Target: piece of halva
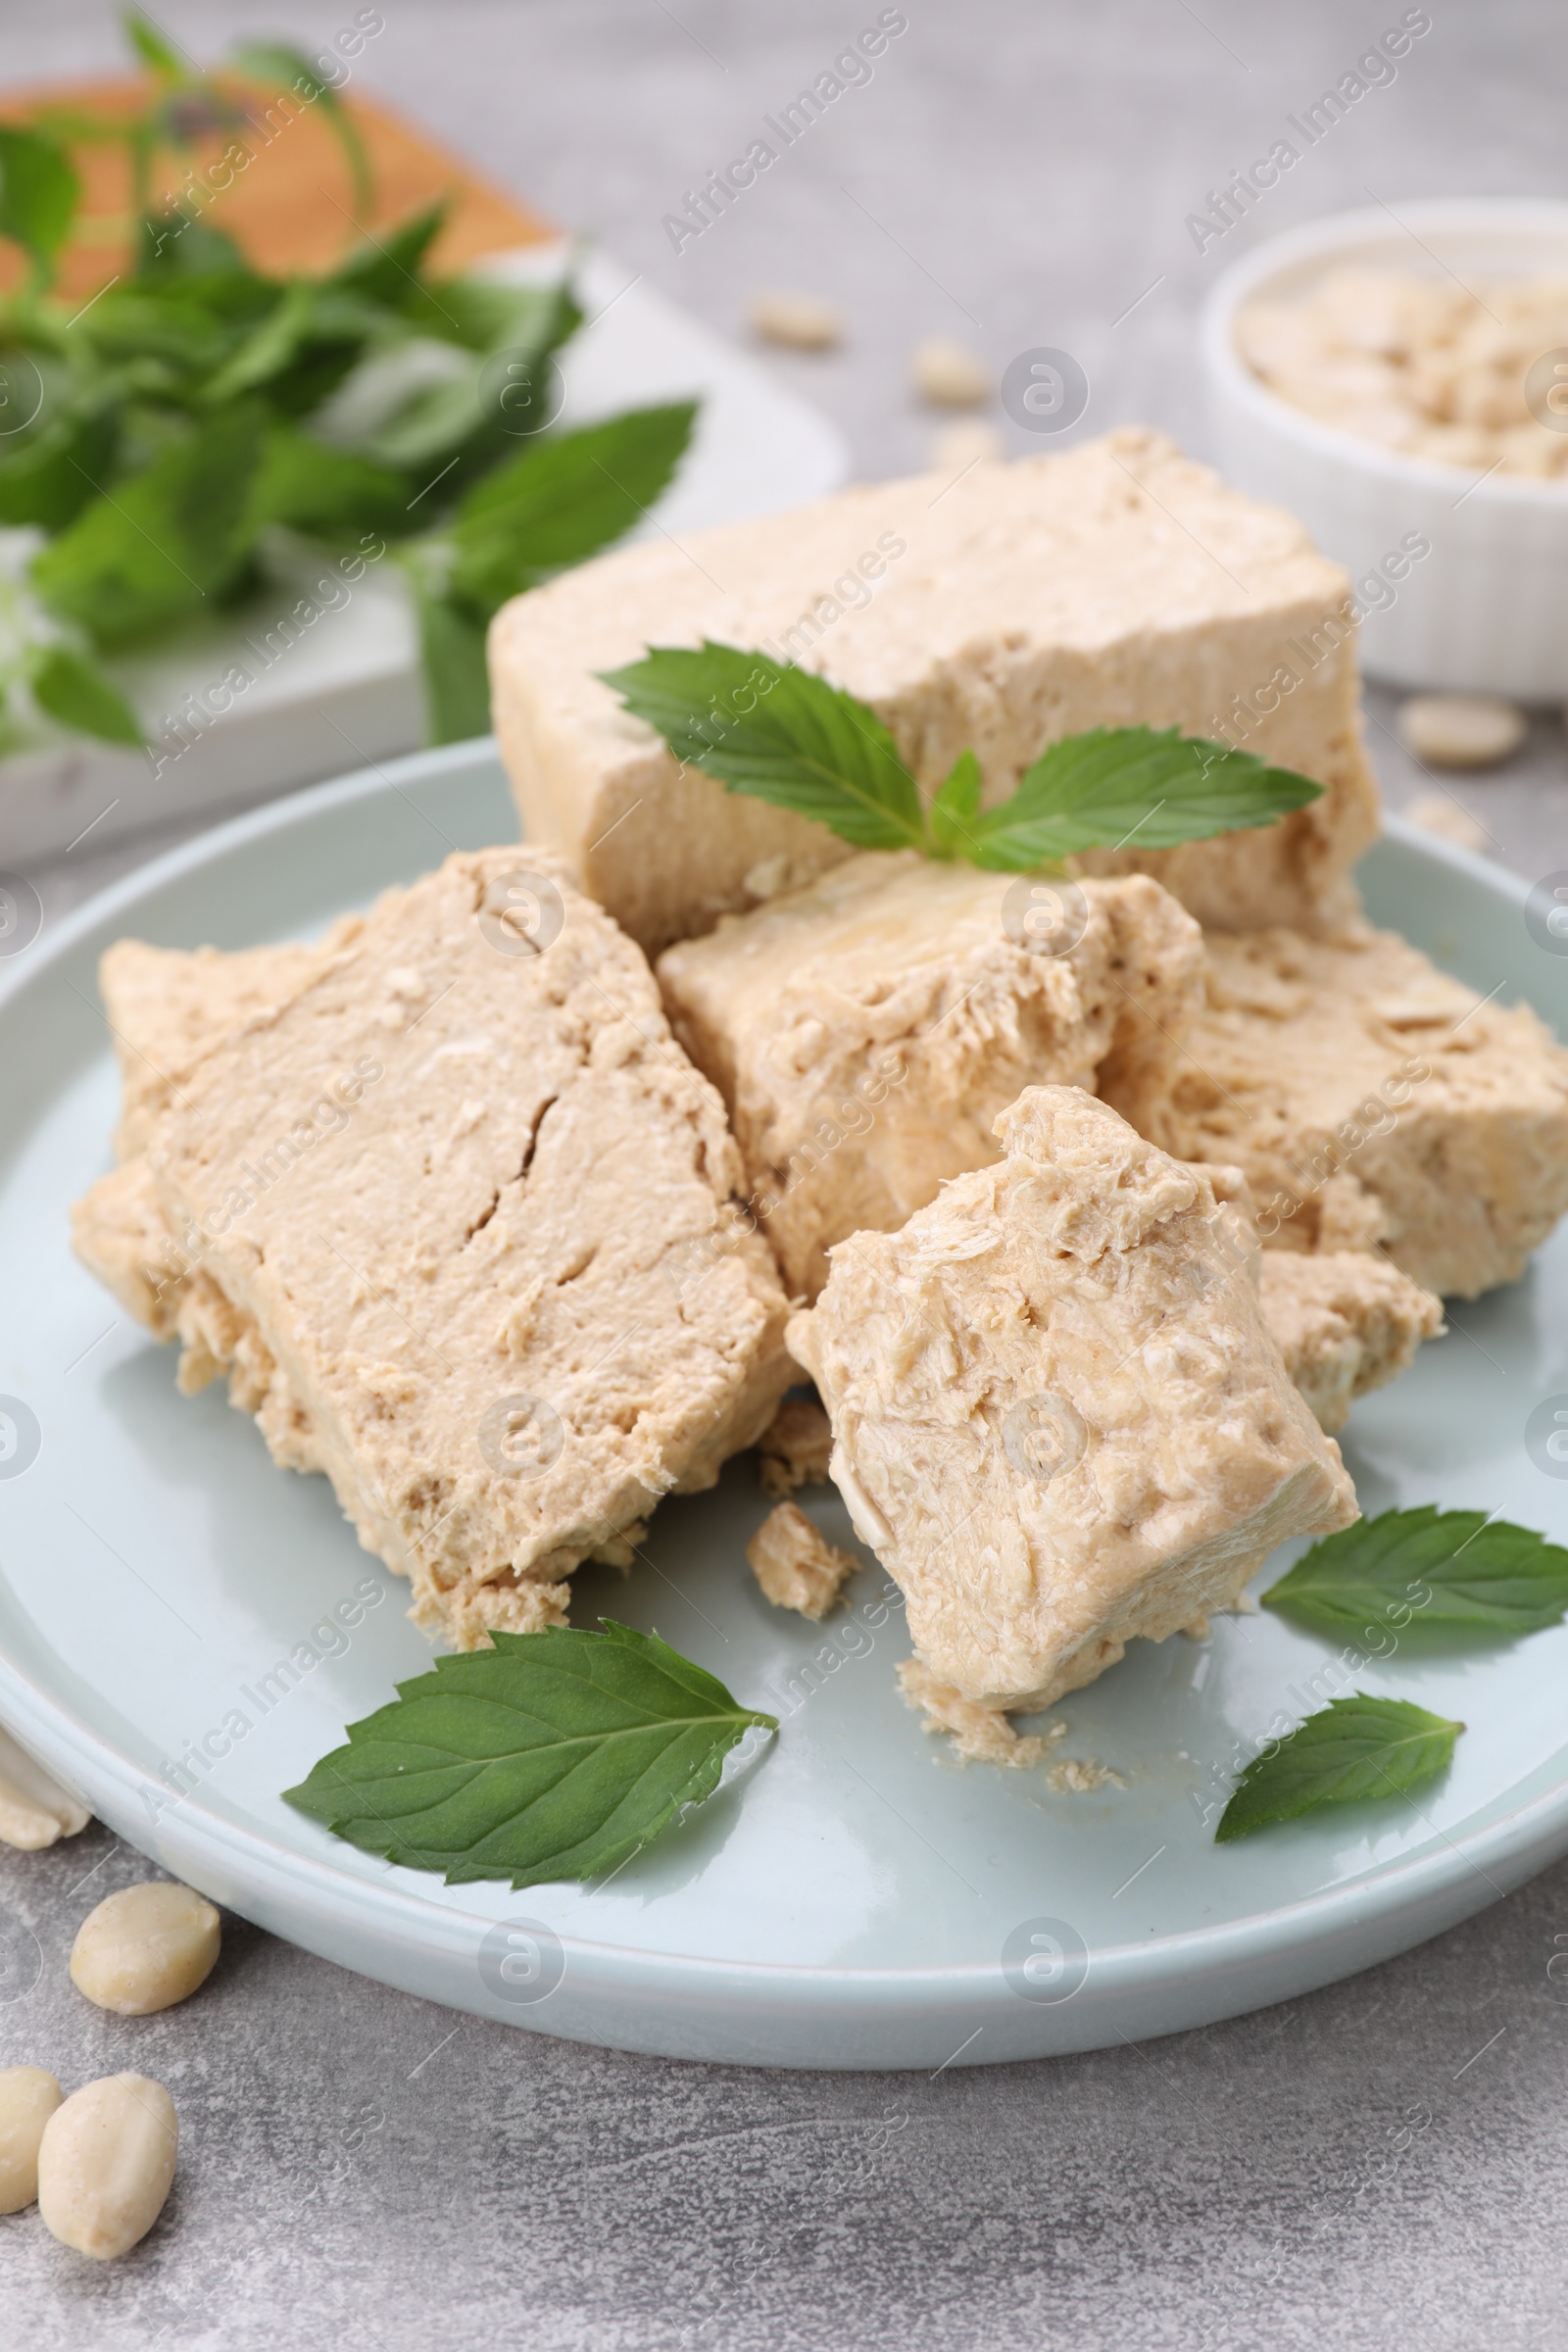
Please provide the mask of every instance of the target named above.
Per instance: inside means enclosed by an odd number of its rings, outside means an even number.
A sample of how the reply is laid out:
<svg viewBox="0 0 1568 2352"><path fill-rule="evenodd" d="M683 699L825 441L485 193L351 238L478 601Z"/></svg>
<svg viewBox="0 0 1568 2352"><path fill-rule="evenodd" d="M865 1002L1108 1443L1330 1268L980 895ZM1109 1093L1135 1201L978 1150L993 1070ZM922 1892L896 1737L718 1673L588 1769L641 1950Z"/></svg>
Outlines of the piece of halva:
<svg viewBox="0 0 1568 2352"><path fill-rule="evenodd" d="M1409 1367L1420 1345L1444 1331L1442 1302L1377 1251L1301 1252L1274 1250L1264 1252L1257 1274L1263 1317L1281 1351L1287 1373L1324 1430L1334 1434L1344 1427L1354 1398L1391 1383Z"/></svg>
<svg viewBox="0 0 1568 2352"><path fill-rule="evenodd" d="M1292 516L1236 493L1159 433L1125 427L1062 454L854 488L797 511L628 548L572 570L502 608L489 636L494 722L528 838L561 847L584 884L652 954L839 861L848 848L825 828L682 767L598 674L637 661L650 645L695 646L708 638L821 672L874 708L924 788L932 791L966 748L980 760L988 805L1010 795L1023 771L1054 740L1094 727L1142 723L1231 743L1323 782L1325 795L1276 824L1168 850L1091 853L1083 870L1155 873L1204 924L1308 923L1345 900L1344 877L1378 829L1376 791L1361 744L1351 584Z"/></svg>
<svg viewBox="0 0 1568 2352"><path fill-rule="evenodd" d="M163 1339L173 1337L188 1269L185 1254L173 1242L142 1148L161 1111L181 1094L183 1081L196 1062L247 1021L270 1018L331 963L364 928L362 916L341 917L320 940L223 952L210 946L181 952L127 937L112 945L99 959L99 987L122 1079L122 1111L113 1137L118 1165L72 1207L73 1241L77 1255L137 1320Z"/></svg>
<svg viewBox="0 0 1568 2352"><path fill-rule="evenodd" d="M785 1499L803 1485L828 1482L832 1440L830 1423L815 1398L804 1394L787 1395L758 1444L760 1478L763 1491L778 1499Z"/></svg>
<svg viewBox="0 0 1568 2352"><path fill-rule="evenodd" d="M99 986L121 1071L123 1107L115 1138L116 1156L124 1161L140 1151L156 1115L177 1095L181 1075L224 1035L284 1005L356 938L364 918L350 915L335 923L320 940L224 952L207 945L192 951L172 950L131 938L115 943L99 960Z"/></svg>
<svg viewBox="0 0 1568 2352"><path fill-rule="evenodd" d="M1073 1084L1094 1092L1102 1064L1145 1100L1156 1093L1202 993L1203 950L1200 926L1150 877L1047 884L905 853L858 855L807 886L666 951L656 967L675 1036L723 1095L750 1181L750 1210L770 1240L791 1292L813 1299L828 1277L827 1250L856 1230L893 1231L935 1197L942 1182L996 1158L995 1119L1030 1083Z"/></svg>
<svg viewBox="0 0 1568 2352"><path fill-rule="evenodd" d="M973 1701L940 1680L918 1657L901 1661L895 1672L905 1703L923 1717L922 1729L930 1736L947 1735L955 1757L963 1762L983 1762L1013 1769L1030 1769L1042 1762L1066 1732L1066 1725L1058 1721L1042 1734L1021 1736L1002 1709Z"/></svg>
<svg viewBox="0 0 1568 2352"><path fill-rule="evenodd" d="M101 1177L72 1208L72 1241L76 1257L99 1279L128 1313L163 1341L176 1337L180 1310L194 1262L175 1241L144 1152L138 1152Z"/></svg>
<svg viewBox="0 0 1568 2352"><path fill-rule="evenodd" d="M853 1555L830 1544L797 1504L783 1499L776 1504L747 1545L746 1556L761 1592L774 1606L790 1608L817 1622L833 1608L844 1583L861 1565Z"/></svg>
<svg viewBox="0 0 1568 2352"><path fill-rule="evenodd" d="M1441 1305L1379 1251L1338 1248L1320 1257L1272 1249L1259 1271L1263 1311L1290 1375L1326 1430L1342 1429L1353 1400L1409 1369L1418 1345L1441 1330ZM359 917L348 917L316 950L252 948L229 956L206 947L192 954L121 940L99 966L124 1071L128 1129L148 1067L171 1072L173 1083L239 1021L275 1009L352 938ZM1080 899L1026 906L1025 925L1046 911L1055 925L1091 906L1136 934L1137 954L1113 953L1107 968L1126 1001L1107 1064L1113 1083L1150 1055L1143 1094L1185 1058L1180 1045L1201 962L1197 927L1154 883L1137 877L1118 884L1089 884ZM72 1211L75 1252L137 1319L165 1340L175 1334L183 1288L183 1251L173 1243L143 1153L93 1185ZM816 885L749 917L726 917L710 940L698 943L691 1024L670 999L674 1024L722 1087L732 1083L737 1051L725 1047L749 1005L768 1017L767 991L741 987L734 1003L713 978L729 976L723 948L784 923L792 906L813 912L813 960L836 937L819 919L824 900L854 908L858 868L885 868L898 881L913 860L858 858ZM833 1434L820 1403L792 1394L759 1440L761 1487L778 1499L826 1475ZM965 1073L942 1057L920 1073L937 1088L920 1112L951 1157L957 1121L965 1125L972 1153L954 1174L997 1158L996 1139L967 1113ZM830 1156L820 1121L783 1170L782 1194ZM997 1024L976 1034L975 1087L997 1077ZM933 942L932 924L917 922L901 942L906 976ZM955 893L953 870L923 867L951 879L913 892L927 918ZM1366 1226L1366 1200L1335 1177L1325 1196ZM849 1103L849 1152L857 1151L865 1124L861 1094ZM1208 1161L1217 1198L1233 1198L1229 1170ZM1018 1069L1018 1085L1049 1074L1061 1056L1045 1056L1036 1068ZM1253 1224L1253 1201L1237 1170L1237 1199ZM188 1382L212 1377L212 1361L188 1363ZM1086 1011L1086 1036L1103 1041L1093 1004ZM782 982L793 962L785 954L767 967ZM125 973L168 986L120 987ZM878 982L860 973L860 988L875 998ZM964 893L986 879L965 870ZM1137 912L1153 917L1138 935ZM714 1234L714 1252L730 1239Z"/></svg>
<svg viewBox="0 0 1568 2352"><path fill-rule="evenodd" d="M951 1183L896 1234L858 1233L835 1248L830 1279L814 1308L792 1317L788 1345L816 1381L834 1427L833 1475L858 1534L904 1589L916 1656L963 1697L1009 1709L1044 1705L1101 1674L1136 1636L1159 1640L1235 1599L1271 1548L1293 1536L1330 1532L1357 1515L1352 1489L1337 1450L1287 1378L1231 1220L1202 1168L1179 1165L1081 1089L1030 1088L997 1122L1004 1159Z"/></svg>
<svg viewBox="0 0 1568 2352"><path fill-rule="evenodd" d="M1209 933L1206 1001L1186 1037L1175 1078L1112 1073L1100 1090L1145 1134L1179 1158L1236 1163L1248 1175L1265 1248L1339 1250L1382 1246L1394 1262L1428 1292L1467 1298L1514 1278L1568 1206L1568 1055L1527 1004L1503 1005L1441 972L1416 949L1393 934L1359 927L1332 941L1278 928L1238 936Z"/></svg>
<svg viewBox="0 0 1568 2352"><path fill-rule="evenodd" d="M546 853L509 849L453 856L438 872L382 900L352 943L286 1004L243 1027L194 1064L150 1129L146 1165L184 1268L176 1302L187 1388L226 1365L235 1401L252 1411L283 1465L326 1471L363 1543L415 1584L415 1616L471 1647L494 1626L522 1631L562 1617L565 1575L587 1555L625 1559L638 1523L665 1492L709 1486L727 1455L756 1442L795 1373L781 1344L785 1302L761 1238L730 1230L742 1170L716 1095L671 1039L646 959Z"/></svg>

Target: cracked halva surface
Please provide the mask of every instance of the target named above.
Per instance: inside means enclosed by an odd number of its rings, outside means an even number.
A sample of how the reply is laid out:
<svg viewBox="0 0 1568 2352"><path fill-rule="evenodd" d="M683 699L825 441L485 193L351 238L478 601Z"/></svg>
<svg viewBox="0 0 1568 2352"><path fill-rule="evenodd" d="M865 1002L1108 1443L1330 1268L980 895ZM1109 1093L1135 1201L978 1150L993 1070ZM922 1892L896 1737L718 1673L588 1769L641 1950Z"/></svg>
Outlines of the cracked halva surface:
<svg viewBox="0 0 1568 2352"><path fill-rule="evenodd" d="M710 1485L725 1457L757 1440L795 1373L781 1344L785 1305L764 1243L737 1229L730 1204L742 1175L717 1096L672 1041L643 956L543 853L526 856L561 890L562 930L541 953L496 929L518 851L461 854L408 891L387 894L351 943L284 1005L257 1016L190 1067L149 1132L147 1153L106 1179L110 1203L84 1202L77 1242L90 1265L111 1256L122 1195L165 1218L164 1254L133 1277L155 1292L173 1237L175 1280L164 1304L184 1344L181 1385L193 1389L222 1369L282 1466L325 1470L363 1543L415 1584L415 1616L469 1646L493 1625L522 1631L562 1616L565 1575L587 1555L627 1560L642 1518L665 1493Z"/></svg>

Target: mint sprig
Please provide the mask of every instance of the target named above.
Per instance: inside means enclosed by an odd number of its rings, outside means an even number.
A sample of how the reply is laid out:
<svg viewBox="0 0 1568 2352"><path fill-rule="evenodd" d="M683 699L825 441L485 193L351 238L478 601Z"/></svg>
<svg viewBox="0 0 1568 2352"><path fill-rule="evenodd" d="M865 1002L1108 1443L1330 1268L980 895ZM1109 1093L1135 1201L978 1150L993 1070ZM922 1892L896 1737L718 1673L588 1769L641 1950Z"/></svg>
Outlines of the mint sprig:
<svg viewBox="0 0 1568 2352"><path fill-rule="evenodd" d="M444 1872L448 1885L502 1878L515 1889L545 1882L589 1879L618 1866L716 1788L724 1758L752 1727L776 1732L776 1718L740 1706L721 1683L658 1639L606 1620L602 1634L559 1628L523 1635L492 1633L492 1649L439 1657L433 1672L398 1686L397 1700L348 1729L348 1744L325 1756L284 1799L352 1843L405 1867Z"/></svg>
<svg viewBox="0 0 1568 2352"><path fill-rule="evenodd" d="M1298 1818L1323 1806L1402 1794L1434 1779L1447 1768L1463 1724L1440 1717L1408 1701L1354 1693L1306 1718L1293 1733L1254 1759L1245 1772L1215 1830L1215 1842L1225 1842L1267 1826Z"/></svg>
<svg viewBox="0 0 1568 2352"><path fill-rule="evenodd" d="M254 124L226 74L205 72L133 8L123 29L152 83L131 115L57 106L30 126L0 125L0 238L21 248L29 265L25 285L0 300L0 357L12 396L0 447L0 524L35 525L45 538L13 601L12 647L0 647L0 737L20 745L45 720L117 742L141 741L142 727L93 660L211 617L268 589L294 601L286 530L334 551L375 548L413 575L432 741L488 727L483 629L504 599L596 554L634 526L665 489L690 440L696 406L676 401L564 432L538 425L517 404L543 412L555 355L583 321L569 284L521 285L434 274L429 260L446 219L441 201L358 245L321 276L274 276L257 269L218 224L224 208L182 200L149 218L165 163L220 131L254 149ZM121 146L129 162L136 249L86 305L50 293L56 263L79 222L78 151ZM372 195L363 139L323 70L282 42L240 42L231 68L258 88L284 87L331 128L355 176L356 210ZM429 343L447 347L432 381Z"/></svg>
<svg viewBox="0 0 1568 2352"><path fill-rule="evenodd" d="M234 587L245 570L256 534L250 515L250 488L261 458L265 418L257 403L248 402L221 412L172 442L139 474L88 504L33 560L31 579L52 610L87 632L98 646L112 649L146 633L151 627L186 617Z"/></svg>
<svg viewBox="0 0 1568 2352"><path fill-rule="evenodd" d="M677 759L722 780L728 788L816 819L864 849L930 848L918 791L881 719L856 698L808 671L781 664L767 657L706 641L700 650L653 648L645 660L602 676L622 696L627 707L661 733Z"/></svg>
<svg viewBox="0 0 1568 2352"><path fill-rule="evenodd" d="M839 686L764 655L706 640L699 650L653 646L641 661L600 674L632 712L658 730L675 757L739 792L812 818L862 850L914 848L935 858L960 858L993 871L1029 872L1092 847L1162 848L1273 821L1322 795L1320 783L1222 744L1142 726L1094 730L1052 744L1027 769L1010 801L983 810L980 770L972 750L963 752L928 803L877 713Z"/></svg>
<svg viewBox="0 0 1568 2352"><path fill-rule="evenodd" d="M400 555L413 582L432 741L460 740L489 730L489 692L485 639L486 625L503 601L596 554L619 538L652 507L672 478L689 443L697 412L691 401L627 413L580 429L525 442L512 461L482 475L463 497L449 525L409 545Z"/></svg>
<svg viewBox="0 0 1568 2352"><path fill-rule="evenodd" d="M1360 1632L1384 1624L1469 1629L1522 1635L1558 1623L1568 1611L1568 1551L1537 1533L1479 1511L1428 1507L1391 1509L1317 1542L1262 1597L1262 1605L1329 1633Z"/></svg>

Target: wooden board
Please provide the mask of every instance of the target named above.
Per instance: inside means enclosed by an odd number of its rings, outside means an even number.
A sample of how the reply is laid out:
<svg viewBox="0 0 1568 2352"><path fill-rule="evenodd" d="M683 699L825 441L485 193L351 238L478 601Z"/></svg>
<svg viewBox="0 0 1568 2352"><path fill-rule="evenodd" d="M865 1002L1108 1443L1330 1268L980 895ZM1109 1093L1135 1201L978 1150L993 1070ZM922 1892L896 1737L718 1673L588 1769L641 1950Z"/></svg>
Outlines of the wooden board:
<svg viewBox="0 0 1568 2352"><path fill-rule="evenodd" d="M342 100L367 145L375 181L375 204L367 217L358 219L351 172L320 107L223 75L222 88L248 113L245 132L203 133L187 156L165 150L154 163L155 214L179 201L186 216L205 220L232 236L256 267L270 273L319 272L332 268L366 233L379 233L441 195L449 200L449 218L430 258L437 273L452 273L487 255L559 235L553 223L483 179L391 110L363 97ZM133 226L130 165L122 143L81 142L71 150L84 189L75 236L61 258L56 290L65 299L86 298L126 270ZM0 103L0 119L23 122L56 109L124 120L144 105L153 85L148 76L128 75L102 80L74 81L10 93ZM16 247L0 244L0 289L18 284L24 270ZM221 158L237 136L250 161L231 164L225 187Z"/></svg>

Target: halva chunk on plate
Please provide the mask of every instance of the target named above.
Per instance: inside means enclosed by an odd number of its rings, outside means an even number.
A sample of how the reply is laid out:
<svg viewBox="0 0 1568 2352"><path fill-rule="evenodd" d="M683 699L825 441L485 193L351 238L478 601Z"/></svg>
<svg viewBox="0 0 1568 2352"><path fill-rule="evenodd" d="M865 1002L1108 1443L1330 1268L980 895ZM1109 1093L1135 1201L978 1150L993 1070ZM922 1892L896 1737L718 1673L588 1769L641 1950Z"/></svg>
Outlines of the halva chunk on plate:
<svg viewBox="0 0 1568 2352"><path fill-rule="evenodd" d="M1053 1724L1044 1734L1020 1735L1003 1710L969 1699L935 1676L917 1657L901 1661L895 1672L905 1703L923 1716L922 1729L930 1736L947 1735L954 1754L962 1762L982 1762L1013 1769L1030 1769L1043 1761L1067 1730L1063 1722Z"/></svg>
<svg viewBox="0 0 1568 2352"><path fill-rule="evenodd" d="M165 1340L175 1334L187 1260L174 1245L144 1154L146 1137L196 1062L248 1021L270 1019L351 945L363 928L363 916L342 917L320 940L223 952L208 945L193 951L172 950L130 938L117 942L99 958L99 987L122 1079L122 1111L113 1140L118 1165L72 1207L73 1237L76 1253L133 1317Z"/></svg>
<svg viewBox="0 0 1568 2352"><path fill-rule="evenodd" d="M100 990L122 1075L122 1112L115 1140L117 1157L123 1161L139 1152L158 1113L177 1095L181 1074L224 1036L255 1018L266 1017L285 1004L359 935L364 918L349 915L336 922L320 940L224 952L209 946L190 951L165 949L131 938L115 943L99 960Z"/></svg>
<svg viewBox="0 0 1568 2352"><path fill-rule="evenodd" d="M808 1395L787 1395L759 1442L760 1479L764 1492L781 1500L804 1485L825 1483L829 1480L832 1441L831 1426L819 1403Z"/></svg>
<svg viewBox="0 0 1568 2352"><path fill-rule="evenodd" d="M493 1626L524 1631L562 1617L565 1575L588 1555L628 1561L640 1521L665 1492L702 1488L766 1426L794 1371L781 1343L786 1304L761 1238L729 1230L742 1173L717 1096L670 1038L646 959L547 854L514 848L452 857L438 872L382 900L344 953L272 1016L253 1020L194 1064L150 1129L145 1169L183 1268L175 1309L187 1388L227 1367L233 1400L254 1412L279 1463L327 1473L363 1543L415 1584L415 1616L470 1647Z"/></svg>
<svg viewBox="0 0 1568 2352"><path fill-rule="evenodd" d="M1233 1162L1248 1175L1265 1247L1303 1251L1381 1248L1413 1281L1434 1294L1468 1298L1516 1278L1568 1206L1568 1055L1530 1007L1485 1000L1396 935L1363 927L1333 941L1276 927L1240 937L1209 933L1206 1000L1187 1037L1175 1082L1152 1087L1143 1073L1115 1074L1100 1090L1144 1133L1179 1158Z"/></svg>
<svg viewBox="0 0 1568 2352"><path fill-rule="evenodd" d="M1443 1334L1442 1300L1421 1288L1381 1253L1369 1251L1300 1252L1273 1250L1264 1253L1257 1272L1263 1317L1281 1351L1286 1370L1323 1429L1333 1434L1343 1428L1355 1398L1396 1379L1410 1365L1421 1343Z"/></svg>
<svg viewBox="0 0 1568 2352"><path fill-rule="evenodd" d="M828 1277L827 1250L857 1230L891 1231L934 1199L943 1181L995 1159L994 1120L1031 1083L1073 1084L1095 1092L1102 1065L1112 1065L1119 1085L1151 1102L1202 997L1204 956L1200 926L1150 877L1047 884L905 853L858 855L807 886L666 951L656 967L676 1037L723 1095L747 1171L751 1211L771 1242L790 1291L813 1299Z"/></svg>
<svg viewBox="0 0 1568 2352"><path fill-rule="evenodd" d="M1351 583L1289 514L1237 494L1159 433L1127 427L1061 454L856 488L801 509L612 553L510 602L492 623L489 654L495 725L528 838L561 847L584 885L651 954L821 871L850 853L827 829L683 768L598 674L639 660L650 645L695 646L708 638L819 671L875 709L923 786L933 790L965 748L980 760L988 804L1005 798L1049 743L1088 728L1141 723L1227 741L1324 783L1323 797L1273 825L1170 850L1091 853L1083 870L1155 873L1204 924L1313 923L1346 902L1345 877L1378 829L1376 790L1360 740Z"/></svg>
<svg viewBox="0 0 1568 2352"><path fill-rule="evenodd" d="M820 1620L832 1608L846 1580L861 1565L853 1555L828 1543L805 1512L788 1500L777 1503L747 1545L747 1559L763 1593L775 1606L791 1608L812 1620Z"/></svg>
<svg viewBox="0 0 1568 2352"><path fill-rule="evenodd" d="M1419 1342L1442 1330L1441 1305L1375 1250L1334 1250L1312 1256L1273 1250L1262 1267L1262 1306L1290 1375L1326 1430L1339 1431L1353 1400L1407 1370ZM121 941L101 959L100 976L122 1053L128 1103L150 1059L177 1083L193 1062L247 1019L265 1017L289 999L352 937L362 918L347 918L316 949L172 952ZM1146 878L1086 886L1079 905L1063 893L1051 908L1035 894L1023 918L1025 926L1049 914L1052 925L1100 908L1126 922L1152 904L1160 918L1137 937L1138 956L1113 955L1107 972L1124 1000L1112 1054L1102 1063L1115 1087L1147 1055L1141 1102L1146 1113L1162 1075L1177 1070L1202 958L1187 953L1200 935L1166 893ZM75 1251L135 1318L164 1339L176 1335L187 1258L174 1244L144 1154L139 1152L96 1183L72 1211ZM760 1484L776 1499L828 1477L832 1428L814 1398L787 1395L759 1443ZM782 1198L833 1157L829 1145L861 1147L873 1084L854 1088L840 1105L845 1122L819 1121L783 1170ZM728 918L695 951L723 970L722 944L852 884L858 867L888 867L897 878L906 859L854 859L819 883L748 918ZM724 1053L702 1041L710 1004L716 1048L725 1022L724 993L706 978L692 994L705 1018L677 1024L723 1085L729 1083ZM977 1033L975 1084L1006 1054L1011 1030L1004 1021ZM996 1140L954 1100L944 1105L962 1125L974 1154L964 1165L989 1164L997 1155ZM1330 1209L1343 1200L1355 1232L1368 1227L1368 1204L1352 1184L1335 1177L1324 1190ZM1217 1199L1236 1197L1250 1222L1254 1211L1245 1179L1209 1162ZM927 1083L952 1095L962 1074L948 1057L929 1057L921 1070ZM734 1237L727 1229L684 1272L691 1282ZM950 1157L953 1133L933 1106L925 1120ZM168 989L121 987L126 973L166 979ZM788 1216L764 1229L778 1248ZM1081 992L1083 946L1071 959Z"/></svg>
<svg viewBox="0 0 1568 2352"><path fill-rule="evenodd" d="M175 1243L145 1153L139 1152L96 1181L71 1210L74 1252L134 1319L163 1341L175 1338L195 1260Z"/></svg>
<svg viewBox="0 0 1568 2352"><path fill-rule="evenodd" d="M838 1245L819 1302L790 1320L789 1347L813 1377L834 1424L833 1475L858 1532L904 1590L916 1656L960 1696L1009 1710L1044 1705L1100 1675L1136 1636L1158 1640L1234 1601L1270 1549L1289 1538L1338 1529L1357 1516L1353 1491L1337 1451L1287 1378L1245 1258L1204 1170L1178 1164L1082 1089L1031 1088L998 1120L1003 1161L955 1180L897 1234L860 1233Z"/></svg>

